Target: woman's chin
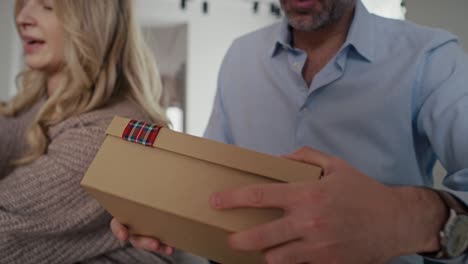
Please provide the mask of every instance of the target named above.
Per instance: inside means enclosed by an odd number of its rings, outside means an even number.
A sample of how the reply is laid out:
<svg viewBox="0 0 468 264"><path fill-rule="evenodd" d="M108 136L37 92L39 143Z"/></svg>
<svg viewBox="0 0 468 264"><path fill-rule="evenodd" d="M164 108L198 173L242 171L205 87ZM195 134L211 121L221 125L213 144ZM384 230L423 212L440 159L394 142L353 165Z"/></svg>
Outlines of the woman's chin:
<svg viewBox="0 0 468 264"><path fill-rule="evenodd" d="M28 69L36 71L46 71L47 67L47 65L42 63L32 62L30 62L26 61L25 64L26 65Z"/></svg>
<svg viewBox="0 0 468 264"><path fill-rule="evenodd" d="M30 70L44 72L44 73L53 72L56 67L54 67L48 64L40 63L30 63L26 62L26 65Z"/></svg>

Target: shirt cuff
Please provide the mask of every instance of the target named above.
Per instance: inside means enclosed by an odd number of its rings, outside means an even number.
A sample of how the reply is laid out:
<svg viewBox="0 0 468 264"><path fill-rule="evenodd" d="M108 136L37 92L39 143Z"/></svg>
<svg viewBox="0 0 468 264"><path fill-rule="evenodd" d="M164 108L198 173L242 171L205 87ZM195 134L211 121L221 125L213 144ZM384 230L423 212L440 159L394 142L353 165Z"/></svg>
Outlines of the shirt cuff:
<svg viewBox="0 0 468 264"><path fill-rule="evenodd" d="M431 262L425 264L440 263L449 264L464 264L468 263L468 252L465 252L465 254L459 257L455 258L448 259L440 258L435 258L425 255L421 255L427 260ZM450 194L460 203L461 207L465 207L464 208L468 215L468 193L466 192L453 191L453 190L444 187L440 189L435 189L433 190L440 191Z"/></svg>

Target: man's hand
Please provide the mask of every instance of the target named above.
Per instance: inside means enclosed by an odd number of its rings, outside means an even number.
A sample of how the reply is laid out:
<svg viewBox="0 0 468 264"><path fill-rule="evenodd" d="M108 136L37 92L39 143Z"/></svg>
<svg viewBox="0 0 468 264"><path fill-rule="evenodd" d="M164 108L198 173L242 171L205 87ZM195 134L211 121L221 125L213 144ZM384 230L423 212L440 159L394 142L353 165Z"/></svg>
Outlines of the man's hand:
<svg viewBox="0 0 468 264"><path fill-rule="evenodd" d="M130 236L126 227L121 224L114 218L111 222L110 226L113 233L120 241L128 241L136 248L142 249L155 252L162 253L168 255L172 255L174 251L172 247L165 245L160 242L155 238L146 237L140 236Z"/></svg>
<svg viewBox="0 0 468 264"><path fill-rule="evenodd" d="M255 251L262 251L268 264L322 263L337 264L378 264L385 263L396 256L438 249L438 232L443 221L444 209L437 195L423 189L406 187L388 187L363 174L343 161L308 148L304 148L286 157L287 158L320 166L324 172L324 178L319 182L288 184L270 184L246 187L214 194L209 201L215 209L226 209L244 207L269 208L282 208L285 213L283 217L275 221L230 235L229 242L231 247L238 250ZM430 211L427 207L433 206L434 210ZM432 217L429 222L425 217ZM425 210L431 213L424 214Z"/></svg>

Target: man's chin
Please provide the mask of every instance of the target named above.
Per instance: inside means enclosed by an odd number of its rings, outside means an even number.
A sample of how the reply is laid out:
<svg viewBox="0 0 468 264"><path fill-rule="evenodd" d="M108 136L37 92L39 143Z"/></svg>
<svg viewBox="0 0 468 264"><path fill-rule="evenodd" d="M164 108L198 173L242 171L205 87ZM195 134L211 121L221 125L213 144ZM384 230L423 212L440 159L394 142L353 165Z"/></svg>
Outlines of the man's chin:
<svg viewBox="0 0 468 264"><path fill-rule="evenodd" d="M320 27L309 17L296 17L292 18L289 18L289 25L296 30L303 31L315 31L315 30Z"/></svg>

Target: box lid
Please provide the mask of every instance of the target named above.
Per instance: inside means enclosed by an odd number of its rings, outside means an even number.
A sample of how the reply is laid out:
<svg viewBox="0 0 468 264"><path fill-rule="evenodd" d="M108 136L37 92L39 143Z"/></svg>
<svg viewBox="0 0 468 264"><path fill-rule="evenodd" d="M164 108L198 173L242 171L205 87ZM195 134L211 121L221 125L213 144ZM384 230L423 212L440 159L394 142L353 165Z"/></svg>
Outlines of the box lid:
<svg viewBox="0 0 468 264"><path fill-rule="evenodd" d="M156 134L154 142L149 142L150 147L158 148L184 155L201 160L236 169L245 171L282 182L301 182L305 181L318 180L317 175L321 175L321 168L307 164L249 150L238 147L217 142L173 131L167 128L162 128L158 127L158 133ZM132 120L120 117L115 117L106 132L107 135L122 138L125 130Z"/></svg>

